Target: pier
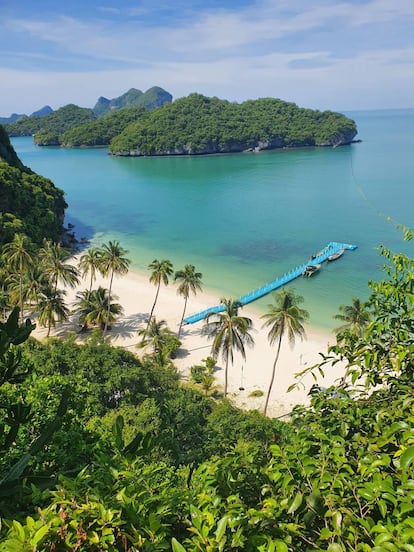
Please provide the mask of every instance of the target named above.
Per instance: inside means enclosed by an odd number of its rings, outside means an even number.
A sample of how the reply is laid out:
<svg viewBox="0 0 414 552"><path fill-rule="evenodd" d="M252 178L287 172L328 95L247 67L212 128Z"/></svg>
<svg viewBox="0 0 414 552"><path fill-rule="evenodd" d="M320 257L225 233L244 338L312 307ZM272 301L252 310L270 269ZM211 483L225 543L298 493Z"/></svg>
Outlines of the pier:
<svg viewBox="0 0 414 552"><path fill-rule="evenodd" d="M329 256L335 253L339 253L342 249L349 250L354 250L358 247L355 245L336 242L329 242L323 249L318 252L316 256L286 273L282 276L249 293L238 298L237 300L242 306L252 302L266 295L301 276L304 269L311 264L320 264L327 260ZM204 319L207 314L212 313L218 313L224 311L224 305L218 305L206 309L200 312L184 318L184 322L188 324L192 324Z"/></svg>

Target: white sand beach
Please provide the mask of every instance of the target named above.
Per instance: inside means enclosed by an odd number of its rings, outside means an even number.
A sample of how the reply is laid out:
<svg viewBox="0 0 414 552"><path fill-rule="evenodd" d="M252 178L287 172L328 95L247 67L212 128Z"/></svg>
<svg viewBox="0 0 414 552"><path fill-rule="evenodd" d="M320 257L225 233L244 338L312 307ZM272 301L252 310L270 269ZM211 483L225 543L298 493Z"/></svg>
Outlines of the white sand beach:
<svg viewBox="0 0 414 552"><path fill-rule="evenodd" d="M321 360L319 353L326 353L328 345L335 342L335 335L305 325L307 339L303 341L297 340L293 349L290 349L287 338L283 342L268 410L268 415L276 417L287 415L295 404L309 404L308 390L316 382L310 374L303 378L300 387L288 393L289 386L296 381L295 374ZM262 329L263 323L253 304L242 308L240 313L253 319L255 347L246 349L246 361L236 354L234 365L229 367L228 397L238 406L248 409L263 409L277 347L270 347L267 338L268 329ZM125 277L114 277L112 293L118 297L117 301L122 305L124 312L108 333L112 345L124 347L138 355L143 353L136 346L140 339L137 334L137 330L144 327L155 297L156 287L149 282L150 271L146 275L131 269ZM184 382L189 378L190 367L210 355L211 343L206 336L201 335L202 321L194 324L184 326L181 337L182 345L174 362ZM177 294L177 286L172 283L161 287L154 313L157 320L165 320L170 329L177 333L184 305L184 299ZM189 296L186 314L191 314L218 304L220 300L218 296L207 291L203 291L194 296ZM319 376L317 382L322 386L329 386L342 376L341 368L337 365L333 368L328 369L324 379ZM78 331L76 321L72 320L64 325L58 324L51 332L51 336L63 336L69 331ZM87 277L76 289L67 289L67 304L72 307L77 291L86 290L90 284ZM223 363L219 357L215 374L217 385L223 385L224 379ZM33 335L40 340L47 335L47 330L38 326ZM98 275L93 287L101 285L107 288L109 283ZM251 392L259 390L263 392L262 397L250 397ZM73 265L77 262L76 256Z"/></svg>

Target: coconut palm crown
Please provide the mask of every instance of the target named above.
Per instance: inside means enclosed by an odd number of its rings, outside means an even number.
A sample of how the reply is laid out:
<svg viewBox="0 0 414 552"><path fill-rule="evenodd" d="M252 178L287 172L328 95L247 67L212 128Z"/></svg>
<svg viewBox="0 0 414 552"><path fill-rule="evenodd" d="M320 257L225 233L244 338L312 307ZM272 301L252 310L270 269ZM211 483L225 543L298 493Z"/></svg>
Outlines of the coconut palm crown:
<svg viewBox="0 0 414 552"><path fill-rule="evenodd" d="M187 306L187 303L190 293L196 295L197 291L202 291L202 282L201 284L202 273L195 271L195 266L188 264L186 264L183 270L176 271L174 278L175 281L180 283L176 292L184 298L184 307L180 323L178 334L178 338L180 338L183 322Z"/></svg>
<svg viewBox="0 0 414 552"><path fill-rule="evenodd" d="M252 320L247 317L238 315L238 312L242 305L238 301L230 299L222 298L220 302L225 306L224 311L216 313L208 313L205 318L202 334L213 340L211 350L211 354L216 361L221 352L221 355L225 363L225 373L224 396L227 397L228 385L228 370L229 362L233 364L235 351L240 353L243 359L246 359L245 345L253 346L254 342L251 332L253 328Z"/></svg>
<svg viewBox="0 0 414 552"><path fill-rule="evenodd" d="M296 337L305 338L305 330L303 324L309 317L309 313L298 306L303 302L303 297L296 295L292 289L277 293L277 292L272 293L274 303L268 305L268 311L261 318L266 319L262 327L269 327L268 338L270 345L274 345L277 341L277 351L273 365L271 378L266 398L264 409L264 414L266 415L275 376L276 367L279 357L283 337L287 334L290 346L293 347L295 343Z"/></svg>

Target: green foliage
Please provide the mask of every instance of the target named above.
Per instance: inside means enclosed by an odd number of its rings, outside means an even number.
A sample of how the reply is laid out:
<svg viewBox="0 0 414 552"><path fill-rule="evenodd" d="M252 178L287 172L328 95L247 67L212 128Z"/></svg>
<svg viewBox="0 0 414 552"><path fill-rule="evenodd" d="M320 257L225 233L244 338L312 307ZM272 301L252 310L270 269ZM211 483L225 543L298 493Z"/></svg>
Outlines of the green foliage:
<svg viewBox="0 0 414 552"><path fill-rule="evenodd" d="M60 141L64 147L75 147L84 146L88 147L99 146L108 146L113 137L118 135L131 123L139 120L146 110L141 107L129 107L110 112L97 120L93 120L68 130L61 136Z"/></svg>
<svg viewBox="0 0 414 552"><path fill-rule="evenodd" d="M94 118L93 110L79 107L73 104L69 104L43 117L26 117L4 126L9 136L28 136L35 135L34 139L37 144L37 137L36 133L40 131L47 132L53 135L59 136L69 129L82 124Z"/></svg>
<svg viewBox="0 0 414 552"><path fill-rule="evenodd" d="M11 241L15 233L22 232L31 238L35 243L40 244L46 238L57 241L62 232L63 227L62 223L66 204L63 191L55 187L51 181L34 173L28 169L14 166L0 160L0 246Z"/></svg>
<svg viewBox="0 0 414 552"><path fill-rule="evenodd" d="M137 122L130 125L117 137L112 140L110 147L111 152L118 155L148 155L195 154L229 152L238 152L247 150L320 145L336 145L350 142L357 133L355 122L339 113L315 111L298 107L294 104L271 98L263 98L255 101L251 100L238 104L215 98L210 98L197 94L191 94L187 97L179 99L145 115Z"/></svg>
<svg viewBox="0 0 414 552"><path fill-rule="evenodd" d="M172 96L162 88L154 86L144 93L140 90L132 88L122 95L111 100L101 97L98 101L94 108L94 112L96 116L101 117L113 111L131 107L137 107L149 110L159 107L164 103L172 101Z"/></svg>
<svg viewBox="0 0 414 552"><path fill-rule="evenodd" d="M59 412L59 398L65 388L71 391L62 431L56 430L50 447L28 455L16 456L15 473L25 474L32 486L13 489L13 501L0 529L0 551L109 550L194 552L235 550L289 552L323 550L330 552L412 552L414 544L414 490L413 299L413 261L409 257L382 250L390 266L385 267L385 280L371 284L370 321L361 333L345 330L331 354L331 362L346 359L352 377L364 379L365 390L343 386L312 395L310 407L295 407L288 423L271 420L256 412L241 412L226 401L215 401L190 388L180 387L172 366L138 358L96 337L84 346L52 339L43 345L30 339L22 345L21 371L37 371L38 379L25 378L19 386L26 386L31 408L32 431L18 433L31 444L39 429L57 420L49 412ZM62 477L53 491L42 492L34 483L33 474L46 476L48 465L57 474L71 465L62 458L73 450L76 457L71 466L77 475ZM11 402L16 392L11 385L3 397Z"/></svg>

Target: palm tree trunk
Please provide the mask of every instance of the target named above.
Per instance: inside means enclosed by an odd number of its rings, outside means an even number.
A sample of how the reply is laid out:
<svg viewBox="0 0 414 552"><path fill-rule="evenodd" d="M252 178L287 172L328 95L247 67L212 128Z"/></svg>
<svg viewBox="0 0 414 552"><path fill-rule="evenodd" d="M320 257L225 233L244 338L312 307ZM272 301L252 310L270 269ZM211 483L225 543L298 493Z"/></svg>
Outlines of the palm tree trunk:
<svg viewBox="0 0 414 552"><path fill-rule="evenodd" d="M274 382L276 366L279 357L281 346L282 338L282 334L280 334L279 339L278 347L275 359L273 365L272 374L267 394L264 409L264 415L266 415L269 401L272 388Z"/></svg>
<svg viewBox="0 0 414 552"><path fill-rule="evenodd" d="M19 291L20 297L19 296L20 304L20 316L21 324L25 323L24 322L23 303L23 274L22 263L20 263L20 287Z"/></svg>
<svg viewBox="0 0 414 552"><path fill-rule="evenodd" d="M187 303L188 299L188 296L185 297L185 302L182 316L180 324L178 333L177 335L178 339L180 338L183 322L186 310Z"/></svg>
<svg viewBox="0 0 414 552"><path fill-rule="evenodd" d="M111 292L113 280L114 273L112 270L111 275L110 284L108 293L108 297L107 314L104 327L102 334L104 337L106 333L108 326L110 314L111 296Z"/></svg>
<svg viewBox="0 0 414 552"><path fill-rule="evenodd" d="M147 323L146 332L147 333L148 333L148 329L152 318L155 307L157 301L161 283L160 281L157 288L155 299L150 313L150 315ZM145 335L143 335L143 341L145 337Z"/></svg>
<svg viewBox="0 0 414 552"><path fill-rule="evenodd" d="M228 355L226 359L225 371L225 375L224 392L224 398L228 397L227 396L228 382Z"/></svg>

